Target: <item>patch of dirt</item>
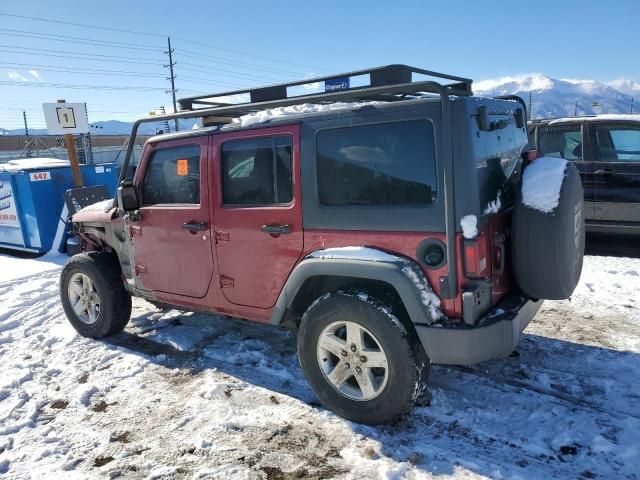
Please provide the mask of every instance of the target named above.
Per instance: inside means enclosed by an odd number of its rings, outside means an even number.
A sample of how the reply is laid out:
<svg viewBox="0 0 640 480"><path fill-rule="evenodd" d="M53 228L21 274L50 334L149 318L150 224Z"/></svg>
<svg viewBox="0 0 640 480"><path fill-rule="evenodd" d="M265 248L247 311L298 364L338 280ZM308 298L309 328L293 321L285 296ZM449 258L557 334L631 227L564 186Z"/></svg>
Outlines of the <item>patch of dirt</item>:
<svg viewBox="0 0 640 480"><path fill-rule="evenodd" d="M94 462L94 466L97 467L101 467L113 461L115 459L114 458L110 456L107 456L103 457L97 457Z"/></svg>
<svg viewBox="0 0 640 480"><path fill-rule="evenodd" d="M50 405L51 408L56 409L61 409L59 410L65 409L68 405L69 402L65 400L54 400Z"/></svg>
<svg viewBox="0 0 640 480"><path fill-rule="evenodd" d="M559 450L562 455L575 455L578 453L578 449L579 445L575 444L571 444L573 445L565 445L561 446Z"/></svg>
<svg viewBox="0 0 640 480"><path fill-rule="evenodd" d="M340 475L347 473L347 470L337 468L330 466L325 466L312 472L309 471L305 468L301 467L291 472L283 472L280 468L265 466L260 468L266 475L267 480L288 480L303 479L317 480L333 478Z"/></svg>
<svg viewBox="0 0 640 480"><path fill-rule="evenodd" d="M87 381L89 377L89 374L85 372L78 378L77 382L80 384L86 384Z"/></svg>
<svg viewBox="0 0 640 480"><path fill-rule="evenodd" d="M93 405L92 405L91 409L92 411L101 413L106 411L109 405L104 400L100 400L99 402Z"/></svg>
<svg viewBox="0 0 640 480"><path fill-rule="evenodd" d="M131 435L130 432L126 431L121 433L116 434L112 434L110 440L111 442L126 443L130 443L131 439Z"/></svg>

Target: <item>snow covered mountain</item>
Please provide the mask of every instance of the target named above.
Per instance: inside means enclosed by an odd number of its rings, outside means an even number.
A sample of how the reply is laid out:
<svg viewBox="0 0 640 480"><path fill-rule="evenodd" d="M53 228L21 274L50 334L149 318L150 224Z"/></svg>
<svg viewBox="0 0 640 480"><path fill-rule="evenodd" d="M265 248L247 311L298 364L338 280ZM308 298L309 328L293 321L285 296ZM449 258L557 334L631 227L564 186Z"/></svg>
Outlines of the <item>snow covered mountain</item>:
<svg viewBox="0 0 640 480"><path fill-rule="evenodd" d="M533 114L529 117L536 118L557 117L589 114L612 113L630 113L633 99L634 112L640 112L640 83L635 81L622 79L605 82L590 80L564 79L556 79L540 74L526 74L496 79L479 81L474 83L474 93L492 96L512 94L520 95L528 104L530 93Z"/></svg>

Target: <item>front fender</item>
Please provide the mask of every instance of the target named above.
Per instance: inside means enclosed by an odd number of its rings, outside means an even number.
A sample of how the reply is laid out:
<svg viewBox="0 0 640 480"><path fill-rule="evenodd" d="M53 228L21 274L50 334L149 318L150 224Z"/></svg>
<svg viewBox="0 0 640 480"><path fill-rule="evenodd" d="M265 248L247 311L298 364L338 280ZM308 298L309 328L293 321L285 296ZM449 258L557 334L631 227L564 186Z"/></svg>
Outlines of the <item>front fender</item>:
<svg viewBox="0 0 640 480"><path fill-rule="evenodd" d="M412 321L417 324L430 324L442 318L439 299L433 292L423 271L417 263L403 257L395 257L391 260L385 261L373 260L362 258L341 258L321 257L320 251L304 258L293 270L280 294L272 312L271 323L280 324L287 310L291 305L304 282L311 278L321 276L337 276L352 277L385 282L394 288L403 302L404 306ZM386 252L378 252L390 257Z"/></svg>

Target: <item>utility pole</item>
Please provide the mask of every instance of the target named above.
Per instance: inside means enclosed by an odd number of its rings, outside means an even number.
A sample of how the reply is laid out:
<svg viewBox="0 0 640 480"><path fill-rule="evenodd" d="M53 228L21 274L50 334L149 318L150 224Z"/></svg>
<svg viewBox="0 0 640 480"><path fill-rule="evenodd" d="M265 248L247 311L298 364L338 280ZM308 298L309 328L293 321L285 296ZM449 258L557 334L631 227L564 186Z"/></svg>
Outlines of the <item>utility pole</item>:
<svg viewBox="0 0 640 480"><path fill-rule="evenodd" d="M530 119L533 119L532 102L532 94L533 93L529 92L529 113Z"/></svg>
<svg viewBox="0 0 640 480"><path fill-rule="evenodd" d="M575 103L574 112L574 116L577 116L578 102L577 100Z"/></svg>
<svg viewBox="0 0 640 480"><path fill-rule="evenodd" d="M632 97L631 100L631 104L630 113L633 114L634 102L634 97Z"/></svg>
<svg viewBox="0 0 640 480"><path fill-rule="evenodd" d="M91 135L90 128L88 133L82 135L83 141L83 147L85 159L85 163L90 164L94 163L93 162L92 148L91 141ZM85 111L88 120L88 110L87 105L88 104L84 103Z"/></svg>
<svg viewBox="0 0 640 480"><path fill-rule="evenodd" d="M168 44L168 51L164 52L169 55L169 64L164 66L170 68L170 76L166 79L171 81L171 90L174 112L177 113L176 93L175 82L175 78L173 67L176 65L173 61L172 54L174 50L171 48L170 37L167 38ZM175 119L175 131L178 132L178 119ZM166 92L169 93L169 91Z"/></svg>
<svg viewBox="0 0 640 480"><path fill-rule="evenodd" d="M29 137L28 123L27 122L26 111L23 110L23 115L25 134L26 137ZM31 158L31 143L29 138L26 138L26 156L27 158Z"/></svg>

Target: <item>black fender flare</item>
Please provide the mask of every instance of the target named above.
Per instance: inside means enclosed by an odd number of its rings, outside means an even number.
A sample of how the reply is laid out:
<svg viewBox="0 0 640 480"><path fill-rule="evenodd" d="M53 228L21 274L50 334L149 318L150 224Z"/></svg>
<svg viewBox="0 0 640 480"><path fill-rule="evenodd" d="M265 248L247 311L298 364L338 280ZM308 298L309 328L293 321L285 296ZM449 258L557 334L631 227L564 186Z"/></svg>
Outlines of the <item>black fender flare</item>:
<svg viewBox="0 0 640 480"><path fill-rule="evenodd" d="M336 276L353 277L384 282L392 286L398 294L413 323L418 324L431 324L439 319L432 315L430 306L424 302L421 288L417 282L421 282L428 292L432 290L425 274L416 262L405 258L397 257L397 261L377 261L361 259L329 258L323 258L307 256L294 269L287 280L276 302L272 312L271 323L276 325L280 324L303 284L312 277L325 276ZM408 271L413 272L414 276Z"/></svg>

